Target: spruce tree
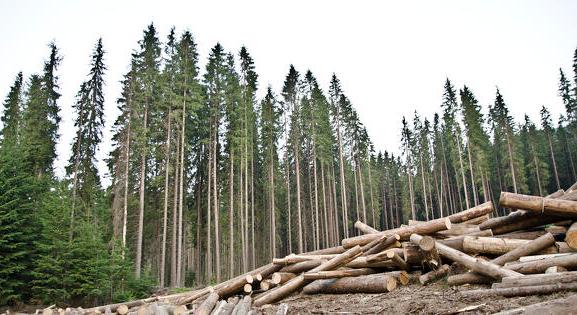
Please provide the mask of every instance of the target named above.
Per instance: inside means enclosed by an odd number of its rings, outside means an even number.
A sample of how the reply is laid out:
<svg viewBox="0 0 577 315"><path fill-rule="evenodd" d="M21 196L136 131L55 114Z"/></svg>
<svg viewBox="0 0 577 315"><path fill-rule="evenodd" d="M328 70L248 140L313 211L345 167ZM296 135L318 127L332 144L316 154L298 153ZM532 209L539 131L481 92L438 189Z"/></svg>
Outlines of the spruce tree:
<svg viewBox="0 0 577 315"><path fill-rule="evenodd" d="M20 126L22 117L23 93L22 89L23 87L23 77L22 72L19 72L16 77L12 85L4 103L4 111L0 120L2 123L2 129L0 129L0 150L4 147L12 145L17 145L19 142Z"/></svg>
<svg viewBox="0 0 577 315"><path fill-rule="evenodd" d="M106 69L104 62L104 52L101 38L96 43L92 56L91 67L88 76L88 80L82 83L77 95L77 99L73 107L78 115L75 121L76 134L69 163L66 169L68 175L72 178L71 232L74 228L74 221L77 204L84 214L90 215L95 202L96 196L100 189L100 179L96 165L96 154L101 141L104 124L103 112L104 108L104 73Z"/></svg>

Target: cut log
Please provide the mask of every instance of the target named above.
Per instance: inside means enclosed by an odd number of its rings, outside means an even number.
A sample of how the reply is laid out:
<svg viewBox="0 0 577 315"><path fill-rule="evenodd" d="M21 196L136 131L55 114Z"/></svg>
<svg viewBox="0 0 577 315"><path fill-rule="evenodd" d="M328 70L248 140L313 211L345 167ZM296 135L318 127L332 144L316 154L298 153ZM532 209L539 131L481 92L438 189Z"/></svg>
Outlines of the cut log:
<svg viewBox="0 0 577 315"><path fill-rule="evenodd" d="M284 272L276 272L271 276L272 283L277 284L277 285L282 284L296 277L296 274L292 273Z"/></svg>
<svg viewBox="0 0 577 315"><path fill-rule="evenodd" d="M569 270L577 269L577 254L572 254L568 255L546 259L532 261L520 263L512 265L505 266L505 268L511 270L525 274L529 274L542 273L548 268L554 266L558 266L563 267Z"/></svg>
<svg viewBox="0 0 577 315"><path fill-rule="evenodd" d="M297 263L280 268L280 272L292 273L297 274L307 271L319 266L324 262L327 260L314 260L310 261L305 261L298 263Z"/></svg>
<svg viewBox="0 0 577 315"><path fill-rule="evenodd" d="M129 309L128 306L124 305L120 305L116 310L116 313L120 315L125 315L127 314Z"/></svg>
<svg viewBox="0 0 577 315"><path fill-rule="evenodd" d="M234 315L246 315L250 311L252 303L252 297L247 295L236 305L232 313Z"/></svg>
<svg viewBox="0 0 577 315"><path fill-rule="evenodd" d="M397 279L386 274L377 274L372 275L353 277L347 277L336 279L332 279L316 280L304 287L302 292L305 294L316 294L320 293L331 294L366 293L383 293L393 291L397 286Z"/></svg>
<svg viewBox="0 0 577 315"><path fill-rule="evenodd" d="M246 283L243 287L243 291L245 294L249 294L251 293L253 289L252 284L248 283Z"/></svg>
<svg viewBox="0 0 577 315"><path fill-rule="evenodd" d="M424 274L419 277L419 281L422 285L426 285L435 281L447 275L450 269L450 265L445 264L436 269Z"/></svg>
<svg viewBox="0 0 577 315"><path fill-rule="evenodd" d="M565 241L569 247L575 250L577 250L577 221L576 221L572 223L572 224L569 228L566 233Z"/></svg>
<svg viewBox="0 0 577 315"><path fill-rule="evenodd" d="M219 299L219 296L217 292L212 292L199 307L194 314L199 315L209 315L215 306Z"/></svg>
<svg viewBox="0 0 577 315"><path fill-rule="evenodd" d="M551 284L562 283L577 282L577 272L559 272L561 273L556 273L527 275L519 277L507 277L503 278L501 283L493 283L492 288L502 288L517 287L528 286L547 285Z"/></svg>
<svg viewBox="0 0 577 315"><path fill-rule="evenodd" d="M523 315L521 314L530 315L555 314L570 314L574 312L577 307L577 295L573 295L568 297L556 299L534 304L500 312L494 315Z"/></svg>
<svg viewBox="0 0 577 315"><path fill-rule="evenodd" d="M232 314L233 311L235 306L236 306L239 301L239 297L237 297L236 296L228 299L227 303L224 306L216 315L228 315Z"/></svg>
<svg viewBox="0 0 577 315"><path fill-rule="evenodd" d="M436 240L439 242L450 247L460 251L463 251L463 240L465 236L458 236L454 237L451 237L446 239ZM480 236L489 237L493 236L492 229L487 229L489 230L483 230L475 234L477 235L474 236Z"/></svg>
<svg viewBox="0 0 577 315"><path fill-rule="evenodd" d="M240 275L232 279L215 286L214 290L218 293L221 299L227 298L242 290L244 286L247 282L246 276L249 275L254 276L259 273L263 278L267 278L273 273L280 270L282 266L274 264L269 264L259 268L242 275ZM189 300L187 303L179 303L182 304L186 304L190 302Z"/></svg>
<svg viewBox="0 0 577 315"><path fill-rule="evenodd" d="M573 201L540 197L506 192L502 192L500 197L499 204L504 207L519 209L522 209L545 214L569 217L577 217L577 202Z"/></svg>
<svg viewBox="0 0 577 315"><path fill-rule="evenodd" d="M536 230L534 231L519 231L508 233L493 236L495 237L500 238L523 239L528 240L533 240L549 232L542 230Z"/></svg>
<svg viewBox="0 0 577 315"><path fill-rule="evenodd" d="M563 267L559 266L554 266L547 268L545 271L546 274L557 273L567 272L567 269Z"/></svg>
<svg viewBox="0 0 577 315"><path fill-rule="evenodd" d="M482 237L466 236L463 240L463 248L466 253L480 254L501 255L508 253L516 248L530 243L530 240L489 237ZM559 252L559 248L553 245L540 250L538 254L553 254ZM550 234L548 234L550 238L555 238Z"/></svg>
<svg viewBox="0 0 577 315"><path fill-rule="evenodd" d="M476 258L474 258L464 253L437 242L435 245L440 255L453 261L457 262L473 271L483 274L492 278L499 279L508 276L515 276L522 275L517 272L512 273L508 270L500 267L499 265ZM410 241L417 245L423 237L417 234L413 234Z"/></svg>
<svg viewBox="0 0 577 315"><path fill-rule="evenodd" d="M489 214L486 214L484 215L464 221L461 223L472 225L478 225L489 220Z"/></svg>
<svg viewBox="0 0 577 315"><path fill-rule="evenodd" d="M330 271L308 272L303 274L305 280L310 280L327 279L349 277L353 277L378 273L378 271L372 268L361 268L359 269L332 270Z"/></svg>
<svg viewBox="0 0 577 315"><path fill-rule="evenodd" d="M303 276L301 275L290 280L281 286L266 292L254 301L255 306L260 306L280 300L308 283L310 281L305 280ZM314 272L319 271L332 270L347 263L362 254L360 246L356 246L343 253L323 263L319 266L311 270Z"/></svg>
<svg viewBox="0 0 577 315"><path fill-rule="evenodd" d="M410 265L420 265L423 259L423 256L421 251L420 250L418 245L411 242L403 242L402 244L403 254L402 256L405 261L406 262Z"/></svg>
<svg viewBox="0 0 577 315"><path fill-rule="evenodd" d="M395 267L394 263L391 262L393 261L387 260L381 260L372 262L368 262L368 257L364 256L360 257L358 257L346 264L345 267L350 268L391 268ZM386 257L386 254L383 255Z"/></svg>
<svg viewBox="0 0 577 315"><path fill-rule="evenodd" d="M442 265L442 261L435 246L436 242L432 237L428 236L424 236L420 241L418 245L423 254L422 253L423 259L423 264L429 267L429 269L434 270L438 269Z"/></svg>
<svg viewBox="0 0 577 315"><path fill-rule="evenodd" d="M354 225L354 227L358 229L360 231L365 234L371 234L377 233L381 232L368 225L360 221L356 221Z"/></svg>
<svg viewBox="0 0 577 315"><path fill-rule="evenodd" d="M481 231L478 225L471 225L460 223L462 224L452 224L451 228L447 230L438 232L433 236L437 237L441 237L443 238L455 236L468 235L480 232Z"/></svg>
<svg viewBox="0 0 577 315"><path fill-rule="evenodd" d="M505 288L472 290L466 291L461 291L460 294L466 297L477 298L498 295L508 297L523 296L547 294L564 291L577 291L577 282L570 283L563 283L544 285L529 286Z"/></svg>
<svg viewBox="0 0 577 315"><path fill-rule="evenodd" d="M264 279L266 280L261 281L259 287L262 292L267 291L276 286L276 284L271 281L273 280Z"/></svg>
<svg viewBox="0 0 577 315"><path fill-rule="evenodd" d="M571 255L571 253L560 253L558 254L553 254L537 255L525 256L519 257L518 262L512 262L511 264L522 262L525 262L539 260L552 258L564 256Z"/></svg>
<svg viewBox="0 0 577 315"><path fill-rule="evenodd" d="M435 219L412 226L407 226L389 230L378 233L361 235L356 237L346 238L342 240L343 247L348 248L358 245L364 245L379 237L383 234L388 235L397 234L401 237L401 240L407 240L411 234L420 234L427 235L452 228L452 224L459 223L487 214L493 211L493 206L491 202L487 202L470 209L454 214L444 218Z"/></svg>
<svg viewBox="0 0 577 315"><path fill-rule="evenodd" d="M386 249L397 245L399 240L400 240L400 236L398 234L394 234L389 236L385 236L385 239L378 239L376 240L380 240L377 245L370 247L367 251L363 251L365 256L367 256L373 254L378 253ZM367 246L369 245L364 245Z"/></svg>
<svg viewBox="0 0 577 315"><path fill-rule="evenodd" d="M494 235L497 235L509 233L526 229L541 226L547 224L559 222L564 220L564 218L558 216L550 215L545 215L538 213L529 213L532 214L527 216L523 219L520 219L514 222L508 224L500 225L496 227L492 228Z"/></svg>
<svg viewBox="0 0 577 315"><path fill-rule="evenodd" d="M386 272L386 275L388 275L397 279L398 282L402 285L407 285L409 284L411 280L410 275L407 271L401 270L399 271L394 271Z"/></svg>
<svg viewBox="0 0 577 315"><path fill-rule="evenodd" d="M227 301L225 300L220 300L214 308L212 312L211 311L211 315L216 315L222 312L227 303Z"/></svg>
<svg viewBox="0 0 577 315"><path fill-rule="evenodd" d="M287 265L313 260L328 260L333 258L339 254L312 255L299 255L291 254L283 258L274 258L273 260L273 264L285 266Z"/></svg>
<svg viewBox="0 0 577 315"><path fill-rule="evenodd" d="M392 251L387 251L386 253L388 259L390 259L399 269L404 270L409 270L409 266L396 252Z"/></svg>
<svg viewBox="0 0 577 315"><path fill-rule="evenodd" d="M346 249L342 246L335 246L337 247L332 247L323 249L319 249L319 250L302 253L299 255L317 255L336 254L340 254L346 251Z"/></svg>
<svg viewBox="0 0 577 315"><path fill-rule="evenodd" d="M552 245L555 241L554 237L549 233L514 249L511 251L492 260L490 262L499 265L503 265L508 262L514 261L525 255L529 255L537 251L539 251ZM490 282L490 279L477 273L469 272L467 273L461 274L448 277L447 281L449 285L460 285L470 283L486 283Z"/></svg>

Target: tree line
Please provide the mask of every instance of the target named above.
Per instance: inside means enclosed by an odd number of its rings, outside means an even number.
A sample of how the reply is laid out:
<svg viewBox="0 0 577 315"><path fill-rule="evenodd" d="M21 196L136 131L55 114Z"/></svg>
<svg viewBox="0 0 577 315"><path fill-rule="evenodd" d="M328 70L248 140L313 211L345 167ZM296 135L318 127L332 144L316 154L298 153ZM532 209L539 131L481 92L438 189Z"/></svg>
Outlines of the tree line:
<svg viewBox="0 0 577 315"><path fill-rule="evenodd" d="M171 30L163 41L152 23L145 29L132 54L129 69L121 81L122 91L116 102L120 113L113 126L113 148L107 159L112 185L103 188L95 158L102 140L106 65L102 40L98 39L90 58L91 70L79 87L75 102L75 134L65 178L56 178L53 169L60 117L58 67L63 60L54 42L40 74L18 74L4 102L0 138L0 304L33 301L86 304L127 299L147 294L154 287L179 287L218 282L269 262L274 257L339 245L341 239L355 234L354 223L357 219L383 230L410 220L426 220L441 217L498 197L501 190L543 195L576 182L577 134L577 49L573 63L573 81L560 69L559 91L567 112L554 120L545 105L540 109L540 121L515 122L499 89L486 114L468 86L457 89L446 79L440 112L429 119L415 112L413 119L402 118L401 150L377 151L337 76L333 74L328 88L324 91L310 69L301 73L291 65L279 92L268 86L259 100L259 76L246 46L233 53L217 43L210 51L206 65L201 72L197 45L191 32Z"/></svg>

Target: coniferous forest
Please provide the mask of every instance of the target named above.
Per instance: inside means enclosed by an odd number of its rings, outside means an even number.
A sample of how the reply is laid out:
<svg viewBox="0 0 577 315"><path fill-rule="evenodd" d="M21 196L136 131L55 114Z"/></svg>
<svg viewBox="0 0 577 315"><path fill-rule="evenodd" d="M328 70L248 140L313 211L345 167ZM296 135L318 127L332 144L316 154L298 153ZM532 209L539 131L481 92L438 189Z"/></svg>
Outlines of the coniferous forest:
<svg viewBox="0 0 577 315"><path fill-rule="evenodd" d="M577 49L574 54L573 69L559 69L558 94L565 106L565 114L554 118L545 105L539 108L540 121L514 120L507 107L507 96L496 89L493 103L486 109L477 101L473 86L455 87L448 78L444 83L444 93L430 103L440 105L437 115L425 117L416 112L413 117L402 117L401 148L377 151L337 75L332 76L329 87L320 86L313 72L289 67L281 90L275 91L260 80L248 47L213 47L202 70L193 33L171 29L165 37L151 24L144 30L133 51L130 68L120 83L107 80L106 50L100 38L86 57L91 66L84 82L79 82L75 103L75 135L64 179L56 177L53 170L59 136L60 111L59 64L66 62L55 43L50 43L43 66L35 75L18 73L0 109L0 305L34 302L85 305L143 297L158 288L190 287L221 281L267 263L275 257L338 245L341 239L356 234L353 225L358 219L381 230L414 220L439 218L488 201L496 201L501 190L542 196L577 182ZM103 88L107 84L122 84L122 95L114 95L120 113L113 126L113 149L106 158L112 185L104 188L95 158L102 141L105 102Z"/></svg>

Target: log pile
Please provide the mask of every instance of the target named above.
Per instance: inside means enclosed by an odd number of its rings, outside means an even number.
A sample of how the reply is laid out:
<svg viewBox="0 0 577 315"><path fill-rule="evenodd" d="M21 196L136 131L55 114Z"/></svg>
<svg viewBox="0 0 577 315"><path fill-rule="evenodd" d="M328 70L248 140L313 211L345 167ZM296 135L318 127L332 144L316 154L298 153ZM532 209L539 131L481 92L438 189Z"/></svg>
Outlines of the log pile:
<svg viewBox="0 0 577 315"><path fill-rule="evenodd" d="M484 289L468 290L459 286L459 294L469 297L481 297L495 295L508 297L550 293L562 291L577 291L577 184L566 191L561 190L547 197L531 196L506 192L501 193L499 206L512 210L507 216L495 217L493 202L485 202L470 209L428 221L413 221L394 229L380 231L360 221L354 224L360 235L343 239L340 246L273 259L269 264L214 286L173 295L156 297L125 303L102 306L84 310L69 310L66 314L248 314L265 305L279 302L293 294L386 293L413 282L417 285L427 285L440 280L454 287L468 284L486 284L491 286ZM290 313L289 304L279 303L278 314ZM568 302L561 303L565 308Z"/></svg>

